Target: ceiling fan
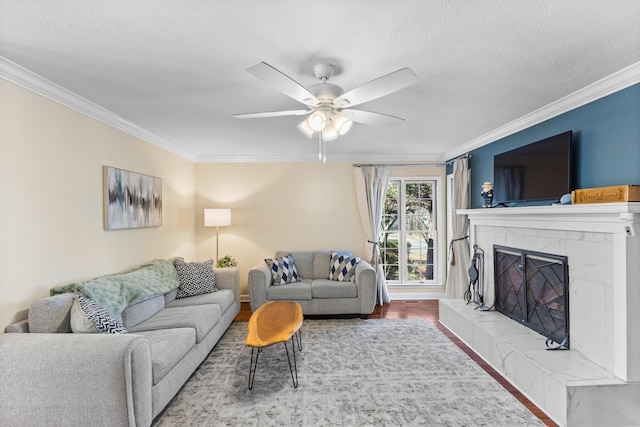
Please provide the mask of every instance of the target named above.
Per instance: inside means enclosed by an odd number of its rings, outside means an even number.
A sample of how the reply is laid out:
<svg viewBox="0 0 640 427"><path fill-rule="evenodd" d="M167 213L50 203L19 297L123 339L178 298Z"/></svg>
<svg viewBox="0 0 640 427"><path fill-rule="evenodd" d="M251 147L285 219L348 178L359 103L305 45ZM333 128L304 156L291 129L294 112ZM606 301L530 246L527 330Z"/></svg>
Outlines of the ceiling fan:
<svg viewBox="0 0 640 427"><path fill-rule="evenodd" d="M354 109L352 107L385 96L402 89L418 81L416 75L408 68L403 68L375 79L346 92L340 87L327 81L333 76L334 69L331 64L317 64L314 68L314 74L321 82L305 88L290 77L265 62L261 62L245 69L251 74L293 99L305 105L308 109L282 111L235 114L235 118L258 118L288 116L307 116L297 127L310 138L317 132L319 136L319 158L326 161L325 150L325 141L330 141L348 132L354 122L370 125L389 127L396 127L403 123L404 119L386 114Z"/></svg>

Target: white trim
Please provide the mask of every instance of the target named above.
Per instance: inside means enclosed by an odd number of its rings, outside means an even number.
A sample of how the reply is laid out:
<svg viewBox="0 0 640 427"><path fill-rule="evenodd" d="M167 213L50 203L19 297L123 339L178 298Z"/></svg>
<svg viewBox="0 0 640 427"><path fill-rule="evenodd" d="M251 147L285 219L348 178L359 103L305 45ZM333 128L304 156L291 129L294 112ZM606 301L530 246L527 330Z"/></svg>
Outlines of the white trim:
<svg viewBox="0 0 640 427"><path fill-rule="evenodd" d="M333 155L327 152L327 162L383 163L393 167L394 163L409 163L417 165L423 163L427 166L432 166L436 163L443 167L446 166L439 155L426 155L421 153L401 154L394 154L392 157L387 154L349 154ZM317 152L306 155L293 155L289 156L275 155L224 155L198 156L195 161L199 163L275 163L298 162L319 162Z"/></svg>
<svg viewBox="0 0 640 427"><path fill-rule="evenodd" d="M395 301L402 300L435 300L444 299L444 293L431 293L427 292L411 293L394 293L390 288L389 292L391 301L397 300Z"/></svg>
<svg viewBox="0 0 640 427"><path fill-rule="evenodd" d="M37 74L11 61L0 55L0 77L10 82L101 122L132 135L172 153L191 161L196 161L196 156L156 136L145 129L104 108Z"/></svg>
<svg viewBox="0 0 640 427"><path fill-rule="evenodd" d="M388 182L398 181L403 188L398 194L400 222L397 231L400 236L399 245L399 257L405 261L399 263L401 268L399 281L386 281L390 291L394 286L435 286L439 284L443 275L441 265L442 257L447 255L442 253L442 245L445 234L442 228L444 220L446 222L446 212L443 211L443 206L445 193L441 176L433 175L427 175L423 176L391 176ZM408 282L405 276L407 272L407 266L406 261L408 257L406 246L406 230L404 226L404 213L400 215L400 205L404 206L406 202L406 192L405 194L406 183L417 182L421 183L430 182L434 183L434 193L432 196L434 207L432 215L435 219L435 238L433 254L433 266L434 276L432 280L426 280L422 282Z"/></svg>
<svg viewBox="0 0 640 427"><path fill-rule="evenodd" d="M573 93L487 133L445 153L444 160L451 159L481 147L550 119L624 89L640 82L640 61L636 63L589 85Z"/></svg>

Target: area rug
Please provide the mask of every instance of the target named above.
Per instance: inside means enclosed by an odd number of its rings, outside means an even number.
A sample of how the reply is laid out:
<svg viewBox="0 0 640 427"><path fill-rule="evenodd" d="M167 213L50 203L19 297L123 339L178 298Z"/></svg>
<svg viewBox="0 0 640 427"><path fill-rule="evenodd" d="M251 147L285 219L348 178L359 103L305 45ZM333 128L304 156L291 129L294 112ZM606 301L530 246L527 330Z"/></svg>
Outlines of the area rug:
<svg viewBox="0 0 640 427"><path fill-rule="evenodd" d="M284 346L280 344L265 348L261 354L253 389L247 389L251 349L243 345L248 323L238 322L233 324L208 357L154 423L155 427L174 426L509 426L543 426L541 422L516 399L436 328L425 319L388 319L382 320L331 319L327 320L305 320L302 329L302 352L297 353L299 385L297 389L293 387Z"/></svg>

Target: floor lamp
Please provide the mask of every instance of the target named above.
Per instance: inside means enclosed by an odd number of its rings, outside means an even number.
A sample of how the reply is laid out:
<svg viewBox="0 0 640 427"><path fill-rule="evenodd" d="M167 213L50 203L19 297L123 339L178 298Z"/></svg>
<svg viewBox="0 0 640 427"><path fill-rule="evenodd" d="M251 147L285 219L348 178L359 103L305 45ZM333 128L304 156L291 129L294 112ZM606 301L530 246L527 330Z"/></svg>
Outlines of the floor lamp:
<svg viewBox="0 0 640 427"><path fill-rule="evenodd" d="M219 230L220 226L231 226L231 210L223 208L221 209L204 209L204 227L216 227L216 259L215 263L216 267L218 266L219 250L218 242Z"/></svg>

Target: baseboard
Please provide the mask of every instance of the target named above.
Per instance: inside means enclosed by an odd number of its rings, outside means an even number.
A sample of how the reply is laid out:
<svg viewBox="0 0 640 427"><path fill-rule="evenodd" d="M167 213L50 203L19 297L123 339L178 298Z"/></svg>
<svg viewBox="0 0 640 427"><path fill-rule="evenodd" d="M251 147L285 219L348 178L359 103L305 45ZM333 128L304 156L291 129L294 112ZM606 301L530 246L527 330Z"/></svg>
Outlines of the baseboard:
<svg viewBox="0 0 640 427"><path fill-rule="evenodd" d="M444 293L423 292L407 293L395 293L390 290L389 295L391 300L438 300L444 298Z"/></svg>

